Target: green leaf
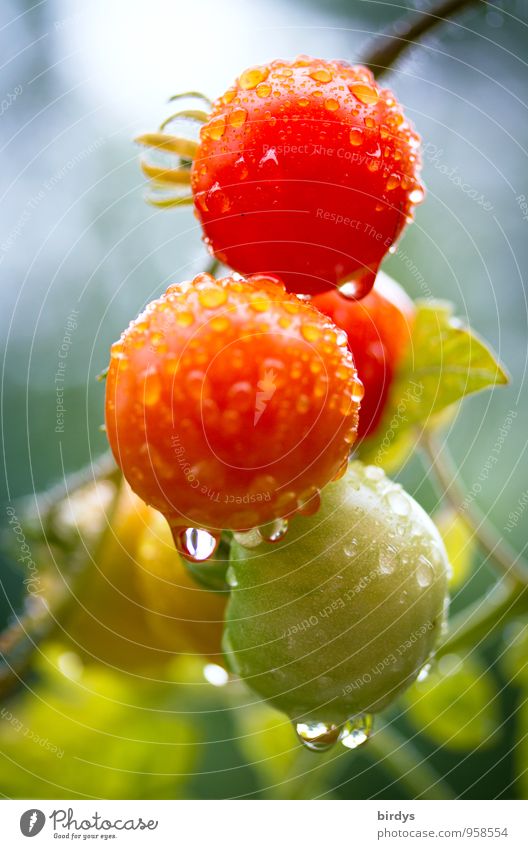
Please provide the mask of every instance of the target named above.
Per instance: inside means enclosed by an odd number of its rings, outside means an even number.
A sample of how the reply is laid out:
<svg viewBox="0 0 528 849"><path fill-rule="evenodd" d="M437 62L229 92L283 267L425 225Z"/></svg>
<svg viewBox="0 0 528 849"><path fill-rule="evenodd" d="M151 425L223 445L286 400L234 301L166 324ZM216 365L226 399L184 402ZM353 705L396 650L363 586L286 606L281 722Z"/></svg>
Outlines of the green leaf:
<svg viewBox="0 0 528 849"><path fill-rule="evenodd" d="M363 442L358 451L360 459L392 469L407 456L417 438L414 432L417 428L436 426L449 408L468 394L509 382L507 373L485 342L473 331L452 315L452 305L446 301L418 301L412 336L412 345L395 378L383 418L375 434Z"/></svg>
<svg viewBox="0 0 528 849"><path fill-rule="evenodd" d="M473 654L463 660L456 655L445 655L438 662L423 681L416 682L403 698L410 719L422 733L439 745L455 751L471 750L478 746L494 745L499 722L498 691L494 680L486 666Z"/></svg>

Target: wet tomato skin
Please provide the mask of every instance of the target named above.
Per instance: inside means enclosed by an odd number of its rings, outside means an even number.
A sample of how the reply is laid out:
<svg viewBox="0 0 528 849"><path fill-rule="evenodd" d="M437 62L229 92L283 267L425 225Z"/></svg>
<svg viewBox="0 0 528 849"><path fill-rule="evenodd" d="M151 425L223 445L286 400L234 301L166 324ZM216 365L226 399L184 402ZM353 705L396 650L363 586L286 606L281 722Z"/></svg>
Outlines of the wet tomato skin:
<svg viewBox="0 0 528 849"><path fill-rule="evenodd" d="M336 290L314 297L311 303L347 333L349 347L365 391L362 401L358 429L359 438L374 434L382 417L397 368L411 349L411 338L415 309L414 304L400 285L383 272L379 272L374 287L366 297L358 301L345 297Z"/></svg>
<svg viewBox="0 0 528 849"><path fill-rule="evenodd" d="M264 542L251 550L233 542L230 571L232 590L226 616L224 647L228 664L259 695L297 721L340 724L357 715L380 712L413 682L428 660L440 636L445 616L449 567L443 542L431 519L417 503L378 468L352 462L346 475L323 490L320 511L311 517L295 516L285 537L273 545Z"/></svg>
<svg viewBox="0 0 528 849"><path fill-rule="evenodd" d="M278 279L254 275L247 279L231 276L217 280L204 273L192 281L171 286L164 295L150 304L113 345L106 385L106 427L112 451L130 485L141 498L164 514L172 528L247 529L292 513L339 472L356 437L359 406L362 390L344 334L325 315L286 291Z"/></svg>
<svg viewBox="0 0 528 849"><path fill-rule="evenodd" d="M199 148L192 167L192 184L196 213L202 225L208 246L218 259L241 273L269 272L279 274L290 291L309 294L325 291L347 280L355 279L357 297L363 297L371 288L381 260L401 232L424 193L419 181L419 139L390 91L379 87L368 69L343 62L300 57L293 61L278 61L246 70L213 106L211 118L201 131Z"/></svg>

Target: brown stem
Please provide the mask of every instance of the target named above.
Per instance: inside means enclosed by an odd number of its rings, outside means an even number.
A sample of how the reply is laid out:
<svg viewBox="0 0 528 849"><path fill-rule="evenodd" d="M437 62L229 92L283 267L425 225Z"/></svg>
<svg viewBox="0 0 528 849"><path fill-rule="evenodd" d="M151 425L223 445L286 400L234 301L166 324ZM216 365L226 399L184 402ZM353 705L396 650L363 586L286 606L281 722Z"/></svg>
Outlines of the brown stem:
<svg viewBox="0 0 528 849"><path fill-rule="evenodd" d="M48 580L44 592L35 599L28 612L21 613L0 635L0 698L5 698L23 681L23 677L31 663L35 651L42 640L51 636L57 628L58 622L71 602L73 589L75 596L91 573L90 567L97 563L112 531L112 520L116 507L120 489L121 476L114 472L115 490L112 501L106 512L104 525L92 552L80 549L78 558L71 557L70 568L67 572L63 572L61 578L55 577Z"/></svg>
<svg viewBox="0 0 528 849"><path fill-rule="evenodd" d="M442 0L430 9L417 11L399 19L378 36L367 46L362 64L370 68L376 77L380 77L393 66L400 55L436 26L448 20L455 14L471 4L482 0Z"/></svg>

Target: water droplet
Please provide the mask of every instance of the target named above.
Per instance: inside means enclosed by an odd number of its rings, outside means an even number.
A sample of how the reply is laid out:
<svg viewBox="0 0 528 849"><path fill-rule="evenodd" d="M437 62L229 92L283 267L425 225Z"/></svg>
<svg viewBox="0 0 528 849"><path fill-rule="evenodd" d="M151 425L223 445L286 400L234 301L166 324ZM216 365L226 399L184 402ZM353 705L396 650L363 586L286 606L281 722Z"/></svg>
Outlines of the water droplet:
<svg viewBox="0 0 528 849"><path fill-rule="evenodd" d="M198 299L201 305L206 308L215 308L224 304L227 300L227 292L218 285L217 287L200 290L198 294Z"/></svg>
<svg viewBox="0 0 528 849"><path fill-rule="evenodd" d="M358 128L352 128L349 135L350 143L354 146L360 146L363 141L363 132Z"/></svg>
<svg viewBox="0 0 528 849"><path fill-rule="evenodd" d="M316 487L311 487L310 489L302 493L298 500L298 508L297 512L301 515L306 516L312 516L320 509L321 499L319 491Z"/></svg>
<svg viewBox="0 0 528 849"><path fill-rule="evenodd" d="M377 466L370 465L364 468L364 474L367 479L371 481L378 481L382 480L385 476L383 469Z"/></svg>
<svg viewBox="0 0 528 849"><path fill-rule="evenodd" d="M352 396L351 397L352 401L357 404L361 402L364 396L365 392L363 383L357 377L353 384Z"/></svg>
<svg viewBox="0 0 528 849"><path fill-rule="evenodd" d="M353 537L347 541L343 549L346 556L351 557L355 555L357 548L358 543L357 538Z"/></svg>
<svg viewBox="0 0 528 849"><path fill-rule="evenodd" d="M339 740L341 732L341 727L337 725L320 722L310 722L306 723L296 723L294 727L297 735L299 739L304 746L312 751L321 752L328 750Z"/></svg>
<svg viewBox="0 0 528 849"><path fill-rule="evenodd" d="M333 112L338 110L339 108L339 103L336 99L332 98L329 98L324 101L324 106L327 111L329 111Z"/></svg>
<svg viewBox="0 0 528 849"><path fill-rule="evenodd" d="M255 89L257 85L265 80L269 74L266 68L254 67L246 70L242 73L238 81L241 88L245 90L250 90Z"/></svg>
<svg viewBox="0 0 528 849"><path fill-rule="evenodd" d="M182 327L187 327L191 325L194 321L194 314L186 310L180 310L176 315L175 320L178 325Z"/></svg>
<svg viewBox="0 0 528 849"><path fill-rule="evenodd" d="M373 722L372 714L363 714L349 720L344 725L342 729L340 739L342 744L347 748L354 749L365 743L372 734Z"/></svg>
<svg viewBox="0 0 528 849"><path fill-rule="evenodd" d="M223 332L229 328L230 324L229 319L225 316L216 316L210 321L209 326L216 332Z"/></svg>
<svg viewBox="0 0 528 849"><path fill-rule="evenodd" d="M339 293L344 297L350 299L355 299L356 295L360 288L357 283L352 280L344 283L338 288Z"/></svg>
<svg viewBox="0 0 528 849"><path fill-rule="evenodd" d="M410 511L410 503L406 495L399 488L393 488L385 495L389 508L398 516L405 517L409 515Z"/></svg>
<svg viewBox="0 0 528 849"><path fill-rule="evenodd" d="M179 554L192 562L202 562L208 560L215 552L219 544L220 538L220 534L213 534L206 530L198 528L186 528L177 527L171 528L175 544Z"/></svg>
<svg viewBox="0 0 528 849"><path fill-rule="evenodd" d="M377 268L372 268L365 266L360 268L338 287L338 291L343 297L355 300L363 297L371 289L377 274Z"/></svg>
<svg viewBox="0 0 528 849"><path fill-rule="evenodd" d="M365 105L374 105L378 102L379 98L377 91L373 87L363 83L354 83L349 86L350 91L358 101Z"/></svg>
<svg viewBox="0 0 528 849"><path fill-rule="evenodd" d="M239 180L243 180L247 178L249 174L249 170L247 166L246 162L243 156L240 156L235 162L234 166L236 170L236 174Z"/></svg>
<svg viewBox="0 0 528 849"><path fill-rule="evenodd" d="M226 120L224 115L220 115L213 118L202 128L202 134L211 139L216 141L221 139L225 132Z"/></svg>
<svg viewBox="0 0 528 849"><path fill-rule="evenodd" d="M271 93L271 87L268 83L262 82L256 86L255 91L258 97L263 98L268 97Z"/></svg>
<svg viewBox="0 0 528 849"><path fill-rule="evenodd" d="M227 212L231 206L229 198L221 188L219 183L217 181L207 193L207 202L209 210L214 213L219 214Z"/></svg>
<svg viewBox="0 0 528 849"><path fill-rule="evenodd" d="M386 187L387 191L391 191L395 189L399 186L401 181L399 175L395 173L391 173L386 183Z"/></svg>
<svg viewBox="0 0 528 849"><path fill-rule="evenodd" d="M289 524L287 519L276 519L276 520L263 526L259 529L264 541L270 543L276 543L283 539L287 532Z"/></svg>
<svg viewBox="0 0 528 849"><path fill-rule="evenodd" d="M425 588L429 587L434 582L434 569L431 563L424 555L420 555L419 560L419 565L418 565L415 573L417 582L420 587Z"/></svg>
<svg viewBox="0 0 528 849"><path fill-rule="evenodd" d="M320 329L316 326L311 324L303 324L301 327L301 333L305 340L309 342L316 342L320 337L321 333Z"/></svg>
<svg viewBox="0 0 528 849"><path fill-rule="evenodd" d="M318 82L328 83L333 79L333 75L331 71L325 68L321 68L310 72L309 75L312 79Z"/></svg>
<svg viewBox="0 0 528 849"><path fill-rule="evenodd" d="M380 548L379 557L379 572L384 575L389 575L393 573L396 565L395 559L396 549L390 546Z"/></svg>
<svg viewBox="0 0 528 849"><path fill-rule="evenodd" d="M225 578L226 582L230 588L236 588L238 585L238 580L236 576L236 572L233 566L234 565L230 565L226 571Z"/></svg>
<svg viewBox="0 0 528 849"><path fill-rule="evenodd" d="M411 204L416 205L420 203L424 200L425 194L422 188L415 188L410 193L408 197Z"/></svg>
<svg viewBox="0 0 528 849"><path fill-rule="evenodd" d="M246 108L238 106L233 108L229 115L228 120L230 125L236 128L240 128L245 123L248 114Z"/></svg>
<svg viewBox="0 0 528 849"><path fill-rule="evenodd" d="M258 528L255 528L248 531L236 532L233 535L235 541L245 548L250 549L255 548L263 542L262 536Z"/></svg>

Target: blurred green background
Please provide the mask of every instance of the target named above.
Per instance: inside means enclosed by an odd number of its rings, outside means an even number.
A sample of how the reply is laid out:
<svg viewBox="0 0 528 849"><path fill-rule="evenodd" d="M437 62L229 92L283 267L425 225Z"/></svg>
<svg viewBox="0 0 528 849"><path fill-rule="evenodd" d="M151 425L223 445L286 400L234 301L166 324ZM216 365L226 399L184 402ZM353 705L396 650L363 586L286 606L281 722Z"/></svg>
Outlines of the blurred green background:
<svg viewBox="0 0 528 849"><path fill-rule="evenodd" d="M0 333L2 340L2 501L6 504L48 487L104 452L103 387L95 377L106 366L110 344L143 306L173 281L187 278L202 269L207 257L191 210L158 211L146 206L132 137L159 124L171 93L195 88L215 97L248 65L303 53L357 61L367 40L415 4L364 0L269 0L264 4L234 0L173 3L166 0L3 1L0 13L1 79ZM57 637L0 717L0 795L21 797L228 798L326 794L341 798L405 798L419 794L420 769L434 768L456 795L466 798L525 797L528 787L520 741L528 729L523 673L511 680L524 660L522 645L505 660L505 649L517 633L512 630L472 655L462 669L446 670L452 679L445 704L468 692L441 722L404 700L395 709L385 754L373 748L336 755L330 772L312 755L296 765L298 745L285 719L260 705L237 684L220 689L204 681L195 661L175 661L161 683L123 676L101 668L82 669ZM528 16L525 2L505 2L472 7L408 52L387 79L425 140L424 177L429 196L385 268L415 297L436 296L454 301L457 313L489 341L512 375L510 387L464 401L446 436L464 485L511 544L521 551L527 539L524 518L509 533L504 527L527 493L526 453L528 426L526 293L523 280L528 258L528 218L519 197L528 194L527 166ZM0 622L9 623L23 602L22 573L5 548L0 565ZM78 310L65 361L65 427L56 433L54 374L71 310ZM431 511L438 500L417 455L400 471L401 482ZM454 610L482 593L490 581L488 567L475 556L470 579L454 591ZM492 471L481 480L483 466L511 409L516 415ZM409 751L419 764L404 779L393 770ZM298 770L308 772L299 785Z"/></svg>

